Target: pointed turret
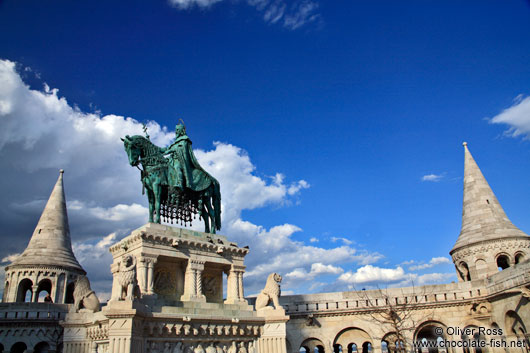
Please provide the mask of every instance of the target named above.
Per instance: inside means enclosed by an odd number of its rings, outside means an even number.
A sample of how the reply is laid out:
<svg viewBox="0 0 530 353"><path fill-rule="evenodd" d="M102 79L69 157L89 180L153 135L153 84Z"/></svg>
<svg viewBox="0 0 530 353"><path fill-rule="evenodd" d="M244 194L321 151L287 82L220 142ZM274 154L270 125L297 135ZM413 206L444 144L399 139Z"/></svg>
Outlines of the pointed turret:
<svg viewBox="0 0 530 353"><path fill-rule="evenodd" d="M63 184L63 177L64 171L61 170L57 181L35 229L26 250L8 267L35 265L49 265L65 267L85 273L73 254L71 243L65 196Z"/></svg>
<svg viewBox="0 0 530 353"><path fill-rule="evenodd" d="M503 209L468 149L466 141L464 142L465 156L463 209L462 216L462 226L460 234L453 248L453 251L463 246L479 242L501 238L528 237L528 236L511 223Z"/></svg>
<svg viewBox="0 0 530 353"><path fill-rule="evenodd" d="M462 281L484 278L497 272L499 268L507 268L525 258L526 254L518 250L521 245L529 242L530 238L510 221L471 154L465 141L464 143L465 155L462 227L458 238L450 253Z"/></svg>

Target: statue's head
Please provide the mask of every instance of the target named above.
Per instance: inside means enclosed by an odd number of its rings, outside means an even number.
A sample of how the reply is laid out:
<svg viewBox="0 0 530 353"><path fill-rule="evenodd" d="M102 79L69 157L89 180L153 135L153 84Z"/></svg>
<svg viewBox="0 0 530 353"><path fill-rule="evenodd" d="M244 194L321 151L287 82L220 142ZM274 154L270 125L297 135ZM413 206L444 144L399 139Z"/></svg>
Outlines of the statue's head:
<svg viewBox="0 0 530 353"><path fill-rule="evenodd" d="M176 136L178 137L186 134L186 128L184 124L182 123L180 123L176 125L175 130Z"/></svg>

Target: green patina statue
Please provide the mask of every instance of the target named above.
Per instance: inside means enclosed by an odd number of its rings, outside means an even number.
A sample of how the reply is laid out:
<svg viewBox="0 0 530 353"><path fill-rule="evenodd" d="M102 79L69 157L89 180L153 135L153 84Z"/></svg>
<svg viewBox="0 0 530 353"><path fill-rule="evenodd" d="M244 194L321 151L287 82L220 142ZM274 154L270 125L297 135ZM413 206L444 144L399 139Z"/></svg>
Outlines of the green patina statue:
<svg viewBox="0 0 530 353"><path fill-rule="evenodd" d="M218 181L204 170L198 162L193 153L191 140L186 134L186 130L183 122L176 125L176 139L169 147L165 148L158 147L151 142L148 135L146 137L138 135L122 138L131 166L137 166L141 171L141 179L143 187L147 192L149 203L149 222L160 223L161 219L171 223L175 222L186 225L191 224L197 214L204 220L206 233L214 233L221 228L221 202L220 187Z"/></svg>

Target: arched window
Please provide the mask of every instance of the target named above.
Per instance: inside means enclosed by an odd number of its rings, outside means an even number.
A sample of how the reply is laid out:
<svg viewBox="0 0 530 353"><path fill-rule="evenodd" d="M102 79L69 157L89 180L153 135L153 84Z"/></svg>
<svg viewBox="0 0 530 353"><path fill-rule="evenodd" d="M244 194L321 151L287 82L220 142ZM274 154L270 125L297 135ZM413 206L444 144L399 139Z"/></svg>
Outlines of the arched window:
<svg viewBox="0 0 530 353"><path fill-rule="evenodd" d="M49 344L46 342L41 342L37 344L34 349L34 353L48 353L50 348Z"/></svg>
<svg viewBox="0 0 530 353"><path fill-rule="evenodd" d="M508 268L510 265L510 260L508 256L503 254L503 255L498 256L496 262L499 269L499 271L501 271Z"/></svg>
<svg viewBox="0 0 530 353"><path fill-rule="evenodd" d="M514 258L515 260L515 264L518 264L524 261L525 259L525 257L523 253L517 253Z"/></svg>
<svg viewBox="0 0 530 353"><path fill-rule="evenodd" d="M52 284L50 280L48 279L44 279L39 282L39 283L36 295L38 303L39 302L44 302L47 295L51 295L52 288Z"/></svg>
<svg viewBox="0 0 530 353"><path fill-rule="evenodd" d="M325 353L324 348L322 345L319 345L315 347L315 353Z"/></svg>
<svg viewBox="0 0 530 353"><path fill-rule="evenodd" d="M466 262L461 262L458 267L457 269L462 280L465 281L470 281L471 279L469 268Z"/></svg>
<svg viewBox="0 0 530 353"><path fill-rule="evenodd" d="M439 333L438 328L445 326L438 322L430 322L419 327L420 328L415 335L415 342L422 342L422 349L418 348L416 352L425 353L440 353L444 351L437 349L436 344L441 339L445 339L444 335Z"/></svg>
<svg viewBox="0 0 530 353"><path fill-rule="evenodd" d="M348 353L356 353L357 351L357 345L355 343L351 343L349 344L348 345Z"/></svg>
<svg viewBox="0 0 530 353"><path fill-rule="evenodd" d="M11 348L10 353L24 353L27 349L27 347L25 343L21 342L16 342Z"/></svg>
<svg viewBox="0 0 530 353"><path fill-rule="evenodd" d="M32 290L33 282L29 279L26 278L21 281L20 281L17 292L16 302L31 302L32 294Z"/></svg>
<svg viewBox="0 0 530 353"><path fill-rule="evenodd" d="M74 297L73 295L75 287L75 282L72 282L67 285L65 300L65 304L73 304L74 302Z"/></svg>
<svg viewBox="0 0 530 353"><path fill-rule="evenodd" d="M342 346L339 344L334 344L334 353L343 353Z"/></svg>
<svg viewBox="0 0 530 353"><path fill-rule="evenodd" d="M362 353L371 353L372 351L372 346L370 342L364 342L362 346Z"/></svg>
<svg viewBox="0 0 530 353"><path fill-rule="evenodd" d="M405 346L402 340L397 340L395 343L395 352L400 353L405 353Z"/></svg>

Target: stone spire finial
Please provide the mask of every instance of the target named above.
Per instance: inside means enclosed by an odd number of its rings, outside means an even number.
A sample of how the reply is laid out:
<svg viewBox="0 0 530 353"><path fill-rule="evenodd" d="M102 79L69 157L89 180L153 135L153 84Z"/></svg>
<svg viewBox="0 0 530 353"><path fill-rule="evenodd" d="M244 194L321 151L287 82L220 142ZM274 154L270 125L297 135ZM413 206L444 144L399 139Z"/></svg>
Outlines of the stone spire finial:
<svg viewBox="0 0 530 353"><path fill-rule="evenodd" d="M528 238L528 236L511 223L472 156L469 150L466 142L463 143L465 151L464 190L462 220L462 226L460 234L451 252L452 253L458 249L468 245L494 239L506 238L523 237Z"/></svg>
<svg viewBox="0 0 530 353"><path fill-rule="evenodd" d="M63 183L63 178L64 170L61 169L58 179L40 218L27 247L23 253L9 265L10 269L16 266L39 265L49 265L65 267L85 273L73 254L71 243L69 227Z"/></svg>

